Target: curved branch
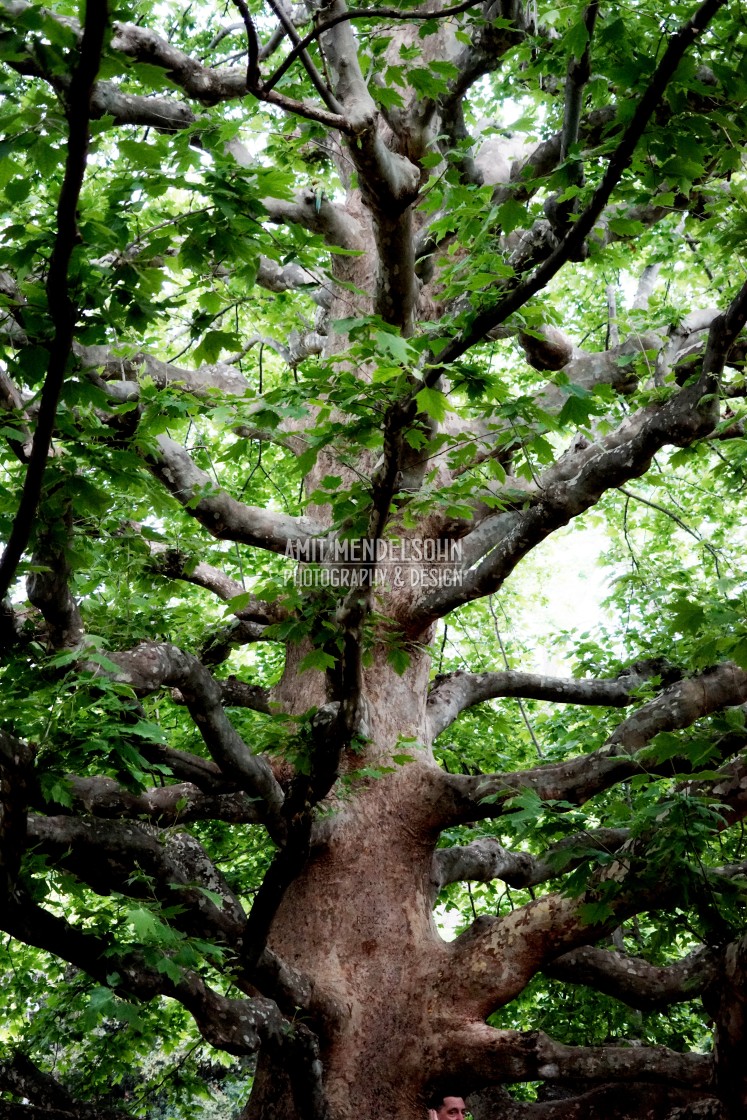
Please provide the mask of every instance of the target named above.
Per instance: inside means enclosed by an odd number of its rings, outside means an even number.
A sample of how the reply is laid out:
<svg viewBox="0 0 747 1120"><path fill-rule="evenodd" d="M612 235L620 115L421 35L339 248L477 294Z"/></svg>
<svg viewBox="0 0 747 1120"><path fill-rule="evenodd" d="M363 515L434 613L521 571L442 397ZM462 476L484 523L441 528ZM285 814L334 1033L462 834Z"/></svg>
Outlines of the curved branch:
<svg viewBox="0 0 747 1120"><path fill-rule="evenodd" d="M211 754L226 776L237 781L246 792L262 798L270 821L278 822L284 795L266 759L254 755L229 721L223 709L221 686L197 659L166 643L143 642L132 651L108 654L108 659L118 666L117 678L131 685L136 692L148 694L166 685L178 688Z"/></svg>
<svg viewBox="0 0 747 1120"><path fill-rule="evenodd" d="M201 561L196 562L185 552L166 546L152 545L152 569L165 577L185 581L210 591L224 602L240 599L241 606L236 605L235 615L238 619L266 626L285 621L289 617L287 612L278 602L267 602L246 591L243 585L225 574L221 569Z"/></svg>
<svg viewBox="0 0 747 1120"><path fill-rule="evenodd" d="M665 763L656 763L640 753L658 733L688 728L698 719L727 707L740 705L747 701L747 673L732 663L726 663L671 685L621 723L599 750L558 763L550 763L527 770L484 776L441 774L441 783L452 792L452 798L442 797L443 826L501 815L506 811L506 803L522 789L532 789L541 800L569 801L580 805L598 793L638 773L673 773L675 767L685 771L692 768L692 762L685 758L670 759ZM744 735L720 740L714 745L725 757L742 748Z"/></svg>
<svg viewBox="0 0 747 1120"><path fill-rule="evenodd" d="M667 1007L674 1003L687 1001L702 995L717 977L719 968L719 955L710 949L700 948L676 963L666 966L655 966L644 960L615 951L591 946L583 946L558 958L542 970L548 977L566 982L585 985L612 996L641 1011L651 1011Z"/></svg>
<svg viewBox="0 0 747 1120"><path fill-rule="evenodd" d="M215 992L196 974L178 968L179 979L175 980L146 963L135 953L119 952L111 939L82 930L54 915L23 895L16 895L0 912L0 927L13 937L68 961L103 986L111 988L123 997L149 1000L158 995L173 997L191 1013L202 1036L215 1047L237 1055L254 1053L264 1041L280 1041L288 1035L288 1021L283 1017L274 1001L263 997L248 999L230 999Z"/></svg>
<svg viewBox="0 0 747 1120"><path fill-rule="evenodd" d="M29 842L75 875L99 894L107 895L115 890L129 897L148 898L155 896L159 902L170 907L178 901L178 911L172 919L178 927L200 937L208 936L235 947L240 944L246 921L241 905L198 841L186 832L155 830L150 826L94 818L56 817L33 814L28 817L27 833ZM137 875L140 870L148 879Z"/></svg>
<svg viewBox="0 0 747 1120"><path fill-rule="evenodd" d="M323 236L327 244L354 251L362 249L362 232L360 223L340 206L325 198L318 200L315 190L307 189L300 192L293 201L268 198L262 199L262 204L267 213L267 220L273 223L299 225ZM236 156L236 146L229 146L229 150Z"/></svg>
<svg viewBox="0 0 747 1120"><path fill-rule="evenodd" d="M635 691L648 677L634 673L607 680L557 678L543 675L510 670L499 672L469 673L458 670L437 679L428 697L429 725L433 739L454 722L463 711L475 705L492 699L514 697L569 704L623 707L633 702ZM652 668L646 676L651 677L656 670Z"/></svg>
<svg viewBox="0 0 747 1120"><path fill-rule="evenodd" d="M527 852L506 850L496 839L489 837L479 839L468 845L440 849L434 854L432 880L437 891L452 882L469 880L483 882L499 879L516 888L534 886L556 877L592 859L601 851L613 852L629 839L629 830L608 828L581 833L568 837L552 846L541 856L534 856Z"/></svg>
<svg viewBox="0 0 747 1120"><path fill-rule="evenodd" d="M579 897L551 893L525 904L503 917L485 916L477 919L453 944L449 973L436 983L447 1002L458 996L462 1006L478 1018L484 1019L498 1006L503 1006L521 992L532 977L559 957L604 936L633 914L678 905L688 888L674 877L663 880L660 874L651 875L649 863L657 842L658 825L654 825L646 834L628 841L612 861L608 861L591 877L589 885ZM689 887L697 891L704 881L702 871L690 878ZM719 870L741 877L744 869L738 866Z"/></svg>
<svg viewBox="0 0 747 1120"><path fill-rule="evenodd" d="M157 445L149 460L150 469L182 506L217 538L243 543L285 555L289 543L306 541L321 535L322 529L305 517L298 518L256 507L244 505L216 486L209 475L196 466L186 450L167 436L157 436Z"/></svg>

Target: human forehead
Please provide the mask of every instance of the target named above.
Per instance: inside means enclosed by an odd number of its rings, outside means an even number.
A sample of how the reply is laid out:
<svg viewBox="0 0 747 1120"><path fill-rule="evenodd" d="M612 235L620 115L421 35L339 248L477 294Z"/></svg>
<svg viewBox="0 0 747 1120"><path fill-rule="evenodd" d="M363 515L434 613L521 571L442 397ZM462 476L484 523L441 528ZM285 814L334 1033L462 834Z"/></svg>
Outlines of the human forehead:
<svg viewBox="0 0 747 1120"><path fill-rule="evenodd" d="M464 1100L461 1098L448 1096L443 1098L442 1111L448 1111L455 1110L462 1111L466 1111L466 1106Z"/></svg>

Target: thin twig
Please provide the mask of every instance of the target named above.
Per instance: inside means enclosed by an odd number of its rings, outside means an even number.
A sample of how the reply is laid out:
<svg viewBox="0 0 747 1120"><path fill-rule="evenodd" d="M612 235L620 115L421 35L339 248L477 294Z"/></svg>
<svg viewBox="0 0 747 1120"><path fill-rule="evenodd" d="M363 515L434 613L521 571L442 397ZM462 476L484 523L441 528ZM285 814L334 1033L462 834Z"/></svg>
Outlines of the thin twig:
<svg viewBox="0 0 747 1120"><path fill-rule="evenodd" d="M717 551L695 530L677 515L665 507L621 486L618 490L627 497L667 516L705 548L713 558L717 576L720 580L721 573Z"/></svg>
<svg viewBox="0 0 747 1120"><path fill-rule="evenodd" d="M464 2L439 12L418 10L409 12L393 8L378 8L372 9L354 8L322 22L305 36L297 40L294 46L263 87L266 92L272 89L295 61L313 41L319 38L323 33L344 22L353 20L373 18L379 20L383 18L408 21L443 19L457 15L481 4L483 0L464 0Z"/></svg>
<svg viewBox="0 0 747 1120"><path fill-rule="evenodd" d="M322 100L331 112L341 114L342 108L313 63L305 48L301 45L301 41L292 19L284 11L281 0L269 0L270 6L293 44L293 48ZM262 90L267 91L266 84Z"/></svg>
<svg viewBox="0 0 747 1120"><path fill-rule="evenodd" d="M505 647L500 632L493 602L493 595L488 595L488 606L493 621L496 638L498 642L505 668L510 672L510 666ZM524 704L522 698L517 698L518 706L523 720L539 758L544 758L544 753L531 724Z"/></svg>
<svg viewBox="0 0 747 1120"><path fill-rule="evenodd" d="M619 332L617 318L617 309L615 285L609 283L606 287L606 296L608 317L606 342L605 349L608 350L619 346Z"/></svg>

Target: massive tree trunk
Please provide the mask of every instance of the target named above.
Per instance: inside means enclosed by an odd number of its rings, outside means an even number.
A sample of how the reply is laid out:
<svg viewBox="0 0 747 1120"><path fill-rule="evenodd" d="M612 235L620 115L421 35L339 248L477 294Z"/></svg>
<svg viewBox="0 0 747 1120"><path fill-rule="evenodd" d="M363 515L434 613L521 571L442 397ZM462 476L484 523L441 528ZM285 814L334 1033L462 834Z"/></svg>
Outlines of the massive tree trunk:
<svg viewBox="0 0 747 1120"><path fill-rule="evenodd" d="M478 1119L742 1117L747 1101L740 1063L745 1031L745 947L713 898L745 874L740 841L722 837L747 814L744 750L747 673L738 641L707 662L636 658L618 673L562 678L511 668L496 627L491 670L435 673L431 646L444 617L496 593L534 547L601 501L645 475L659 454L743 436L731 406L742 395L747 284L665 326L636 319L621 342L610 291L605 347L585 351L553 320L551 281L585 262L601 276L607 247L656 234L689 244L670 212L725 207L733 167L713 138L724 128L742 141L747 127L711 25L738 34L723 0L708 0L662 43L657 13L633 62L600 45L604 89L636 70L633 111L627 87L586 102L598 4L584 8L564 39L516 2L382 12L384 43L353 28L377 13L348 12L342 0L304 12L271 1L277 32L262 46L251 11L239 2L248 55L239 67L212 67L145 26L116 24L107 68L158 68L187 100L138 94L96 74L102 48L72 20L18 0L0 0L8 35L8 69L54 88L70 117L80 108L78 165L67 162L51 276L17 253L18 277L2 272L2 333L8 368L24 384L45 346L51 357L41 406L1 370L0 402L14 420L4 434L26 486L0 572L4 596L32 533L27 607L4 600L0 644L23 689L32 677L45 704L53 674L74 665L73 693L119 697L124 761L70 752L81 773L58 773L46 742L35 763L28 707L0 732L0 924L12 938L61 957L124 1000L175 999L211 1045L237 1056L260 1055L245 1120L423 1120L430 1092L472 1093ZM316 321L293 321L281 338L259 335L258 383L250 383L240 354L187 370L121 342L110 287L124 270L139 294L121 327L131 337L151 305L138 286L171 255L187 270L199 226L149 256L135 216L131 243L94 259L103 327L90 330L74 254L89 115L105 128L135 124L193 137L214 177L204 189L237 225L276 255L250 257L258 285L272 292L313 292ZM86 632L115 584L103 560L79 597L72 591L75 534L94 536L74 504L89 471L110 498L106 453L126 478L134 463L174 501L167 543L142 520L121 521L106 540L136 539L153 578L196 585L227 605L230 623L196 641L156 640L142 621L112 624L105 657ZM585 985L645 1011L705 995L716 1025L715 1056L611 1038L604 1046L565 1046L542 1032L486 1025L537 978ZM502 697L632 710L576 745L496 773L468 764L449 774L432 745L468 708ZM249 99L323 129L339 187L300 186L294 199L242 194L263 158L190 108ZM492 87L472 88L506 61L518 90L529 80L547 103L535 137L493 136L484 144L467 126ZM64 913L56 894L70 882L98 897L135 900L180 939L214 941L225 956L194 960L167 941L128 940L117 912ZM528 895L478 916L454 942L441 939L433 915L439 892L453 883L496 880ZM317 452L292 513L245 478L230 475L240 443L280 449L270 471L291 470L294 456ZM247 555L300 560L293 593L246 591L231 553L192 554L180 535L190 518L201 542L230 542ZM529 804L556 818L593 805L582 826L561 838L541 830L509 849L489 827L460 846L458 828L504 818ZM627 956L619 927L637 914L687 909L693 942L671 938L669 958ZM235 883L220 838L200 823L267 831L275 853L262 883ZM55 1117L76 1111L68 1091L18 1055L0 1066L0 1088ZM233 649L264 640L284 645L285 669L274 686L258 685L242 662L223 672ZM202 409L207 430L226 424L225 456L207 469L185 442ZM153 736L148 702L165 693L192 722L176 741ZM66 77L34 38L46 19L82 59ZM212 316L212 282L231 280L225 230L199 288L200 314ZM661 135L670 127L705 152L698 167L667 164ZM47 338L38 310L41 285L80 336ZM274 246L269 225L321 236L314 271L292 243ZM274 758L237 730L240 707L266 718ZM607 795L634 778L649 800L621 823L631 786L607 821ZM673 875L662 839L681 810L688 847ZM262 382L264 346L292 370L282 393ZM57 407L68 360L93 398ZM503 1088L541 1081L557 1098L519 1103ZM498 356L491 347L516 337L528 367ZM657 263L643 274L636 312L647 309ZM606 402L577 422L569 400ZM190 209L154 223L151 233L195 217ZM289 51L272 77L266 63L282 41ZM81 431L90 442L90 464L76 466ZM302 93L282 79L295 66L305 75ZM63 499L41 477L59 466ZM683 734L697 723L708 749ZM691 838L685 804L700 809ZM715 124L692 124L713 108ZM565 876L589 865L585 881ZM38 884L51 867L49 895Z"/></svg>

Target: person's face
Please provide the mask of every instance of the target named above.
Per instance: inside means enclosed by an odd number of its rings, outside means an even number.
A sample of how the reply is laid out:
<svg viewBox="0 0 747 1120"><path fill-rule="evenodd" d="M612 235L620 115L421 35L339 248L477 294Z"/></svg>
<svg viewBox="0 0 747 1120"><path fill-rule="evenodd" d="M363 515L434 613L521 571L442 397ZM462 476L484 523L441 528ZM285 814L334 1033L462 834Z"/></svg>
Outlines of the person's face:
<svg viewBox="0 0 747 1120"><path fill-rule="evenodd" d="M447 1096L443 1100L441 1107L436 1112L437 1120L465 1120L467 1113L467 1109L463 1098Z"/></svg>

